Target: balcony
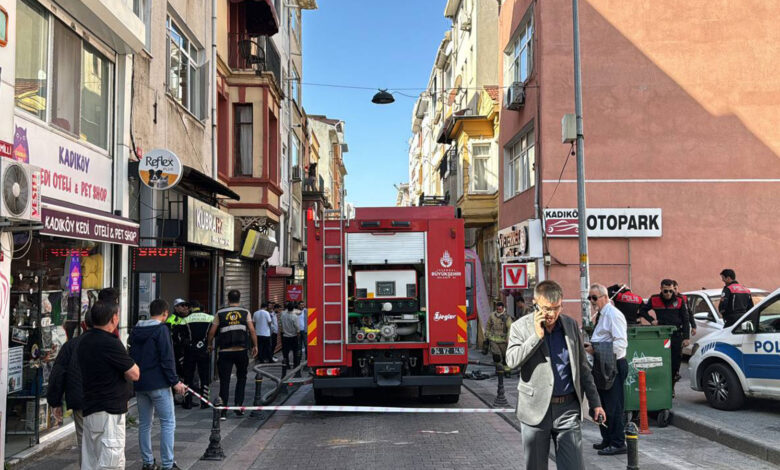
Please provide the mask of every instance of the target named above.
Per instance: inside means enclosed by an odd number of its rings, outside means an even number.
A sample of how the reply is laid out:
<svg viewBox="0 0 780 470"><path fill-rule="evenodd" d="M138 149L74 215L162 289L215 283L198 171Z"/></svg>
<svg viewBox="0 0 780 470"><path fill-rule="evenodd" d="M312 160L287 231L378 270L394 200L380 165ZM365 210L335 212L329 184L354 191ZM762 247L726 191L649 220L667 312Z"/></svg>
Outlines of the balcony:
<svg viewBox="0 0 780 470"><path fill-rule="evenodd" d="M272 73L279 87L282 87L281 74L281 59L279 54L272 42L268 40L267 36L263 36L246 33L229 33L228 38L228 66L235 71L255 71L256 74L260 75L264 72L268 72Z"/></svg>
<svg viewBox="0 0 780 470"><path fill-rule="evenodd" d="M324 187L324 179L319 175L316 181L308 176L306 176L302 190L302 195L303 201L308 201L317 202L328 208L330 207L330 203L328 200L328 196Z"/></svg>

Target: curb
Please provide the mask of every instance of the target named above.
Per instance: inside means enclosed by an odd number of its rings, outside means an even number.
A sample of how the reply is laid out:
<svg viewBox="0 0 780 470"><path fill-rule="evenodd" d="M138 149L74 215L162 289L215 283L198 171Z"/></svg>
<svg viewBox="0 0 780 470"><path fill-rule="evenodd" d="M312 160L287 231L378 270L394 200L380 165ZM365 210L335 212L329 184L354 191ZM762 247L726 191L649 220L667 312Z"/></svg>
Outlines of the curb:
<svg viewBox="0 0 780 470"><path fill-rule="evenodd" d="M774 444L761 441L752 437L748 437L720 426L708 420L700 418L693 413L678 409L672 411L671 425L686 431L771 463L780 466L780 449Z"/></svg>

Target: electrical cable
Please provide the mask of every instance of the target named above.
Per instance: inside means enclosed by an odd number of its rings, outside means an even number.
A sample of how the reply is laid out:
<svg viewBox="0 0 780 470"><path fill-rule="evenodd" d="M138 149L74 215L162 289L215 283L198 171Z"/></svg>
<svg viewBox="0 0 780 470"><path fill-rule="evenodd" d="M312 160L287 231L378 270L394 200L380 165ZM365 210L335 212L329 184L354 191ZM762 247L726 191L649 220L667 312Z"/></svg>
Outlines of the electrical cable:
<svg viewBox="0 0 780 470"><path fill-rule="evenodd" d="M549 208L549 205L554 197L560 184L565 169L570 157L574 152L574 143L572 143L569 150L568 149L567 154L557 182L552 194L551 194L550 198L545 206L545 209Z"/></svg>

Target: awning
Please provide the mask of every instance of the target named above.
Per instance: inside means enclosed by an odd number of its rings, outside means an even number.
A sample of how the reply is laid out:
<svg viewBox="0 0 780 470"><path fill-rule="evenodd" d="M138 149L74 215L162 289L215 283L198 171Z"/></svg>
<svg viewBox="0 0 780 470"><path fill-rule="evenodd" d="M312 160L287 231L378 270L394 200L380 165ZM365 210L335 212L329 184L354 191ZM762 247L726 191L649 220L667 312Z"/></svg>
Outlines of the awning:
<svg viewBox="0 0 780 470"><path fill-rule="evenodd" d="M183 175L180 184L190 187L196 192L222 195L237 201L240 200L240 196L229 188L218 181L213 179L205 174L187 165L183 165ZM138 161L128 163L128 174L137 177L138 173Z"/></svg>
<svg viewBox="0 0 780 470"><path fill-rule="evenodd" d="M270 36L276 34L279 30L279 22L273 0L230 0L231 3L245 3L245 24L246 32L251 35Z"/></svg>
<svg viewBox="0 0 780 470"><path fill-rule="evenodd" d="M44 197L42 197L42 222L43 228L40 233L46 235L132 246L138 246L139 238L139 224L131 220L111 214Z"/></svg>

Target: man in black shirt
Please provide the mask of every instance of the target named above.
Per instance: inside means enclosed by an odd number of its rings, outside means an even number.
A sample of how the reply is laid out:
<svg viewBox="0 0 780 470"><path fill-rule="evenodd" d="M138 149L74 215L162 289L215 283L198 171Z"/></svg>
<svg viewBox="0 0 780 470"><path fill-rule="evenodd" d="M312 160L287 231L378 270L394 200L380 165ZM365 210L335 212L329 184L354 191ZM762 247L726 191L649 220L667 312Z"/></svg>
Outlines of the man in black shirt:
<svg viewBox="0 0 780 470"><path fill-rule="evenodd" d="M99 301L91 308L90 317L93 328L85 333L79 343L77 351L82 375L84 423L82 449L82 470L102 469L123 469L125 465L125 416L127 412L127 403L131 395L131 383L140 379L140 371L118 338L111 333L117 329L119 321L119 304Z"/></svg>

